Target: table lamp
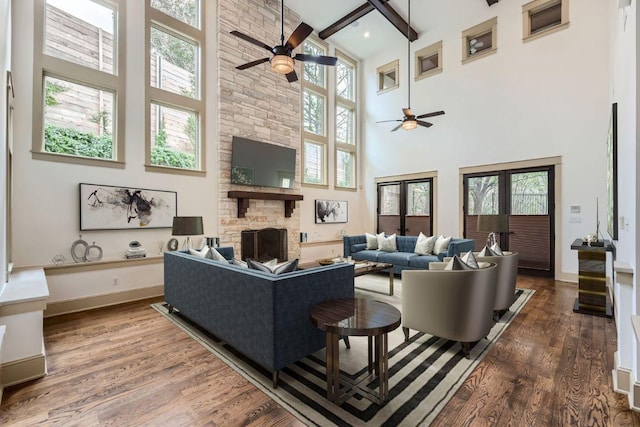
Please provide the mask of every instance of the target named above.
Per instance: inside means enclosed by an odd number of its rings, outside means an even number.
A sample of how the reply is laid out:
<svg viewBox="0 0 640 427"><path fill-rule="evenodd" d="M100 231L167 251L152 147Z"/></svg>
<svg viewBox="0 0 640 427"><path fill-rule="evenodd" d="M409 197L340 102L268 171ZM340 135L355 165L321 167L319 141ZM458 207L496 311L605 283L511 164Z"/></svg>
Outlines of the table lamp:
<svg viewBox="0 0 640 427"><path fill-rule="evenodd" d="M203 235L203 224L201 216L192 216L188 217L173 217L172 235L181 236L187 236L183 249L190 249L192 246L190 236Z"/></svg>
<svg viewBox="0 0 640 427"><path fill-rule="evenodd" d="M508 216L505 214L501 214L497 215L478 215L477 231L489 232L486 244L490 247L496 243L496 233L504 233L509 231Z"/></svg>

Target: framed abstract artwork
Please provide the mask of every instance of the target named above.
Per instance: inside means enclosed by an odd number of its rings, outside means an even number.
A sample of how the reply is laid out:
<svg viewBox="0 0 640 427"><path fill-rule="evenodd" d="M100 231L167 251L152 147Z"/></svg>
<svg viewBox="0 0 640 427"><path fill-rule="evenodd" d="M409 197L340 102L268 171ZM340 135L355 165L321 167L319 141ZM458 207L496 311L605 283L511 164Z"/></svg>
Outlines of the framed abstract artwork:
<svg viewBox="0 0 640 427"><path fill-rule="evenodd" d="M613 103L612 107L608 133L607 138L607 167L606 171L607 181L607 231L613 241L618 239L618 188L617 165L617 103Z"/></svg>
<svg viewBox="0 0 640 427"><path fill-rule="evenodd" d="M177 193L172 191L145 189L134 187L123 187L80 183L80 230L152 229L157 228L172 228L173 217L177 215Z"/></svg>
<svg viewBox="0 0 640 427"><path fill-rule="evenodd" d="M315 223L319 224L324 223L346 223L348 220L348 201L322 200L315 200Z"/></svg>

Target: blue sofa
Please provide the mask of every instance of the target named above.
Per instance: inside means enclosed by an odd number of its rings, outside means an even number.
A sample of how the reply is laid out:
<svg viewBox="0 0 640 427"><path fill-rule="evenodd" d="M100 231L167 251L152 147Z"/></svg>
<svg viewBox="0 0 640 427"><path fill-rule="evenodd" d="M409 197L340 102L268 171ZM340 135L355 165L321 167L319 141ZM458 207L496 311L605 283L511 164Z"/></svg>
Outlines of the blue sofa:
<svg viewBox="0 0 640 427"><path fill-rule="evenodd" d="M221 262L197 257L181 251L164 252L164 294L171 313L175 308L184 316L272 373L273 384L276 388L279 370L325 347L325 334L312 325L309 315L310 307L325 300L354 297L354 265L342 263L276 275ZM227 260L233 260L233 248L217 248Z"/></svg>
<svg viewBox="0 0 640 427"><path fill-rule="evenodd" d="M350 256L355 260L365 260L369 261L389 263L393 264L394 274L401 274L402 270L410 270L429 269L429 263L432 262L442 261L446 257L450 257L466 252L475 250L475 241L471 239L452 238L447 250L437 255L419 255L414 252L417 236L397 236L396 239L397 252L387 252L376 250L366 250L366 239L365 235L356 235L343 237L344 255L346 257Z"/></svg>

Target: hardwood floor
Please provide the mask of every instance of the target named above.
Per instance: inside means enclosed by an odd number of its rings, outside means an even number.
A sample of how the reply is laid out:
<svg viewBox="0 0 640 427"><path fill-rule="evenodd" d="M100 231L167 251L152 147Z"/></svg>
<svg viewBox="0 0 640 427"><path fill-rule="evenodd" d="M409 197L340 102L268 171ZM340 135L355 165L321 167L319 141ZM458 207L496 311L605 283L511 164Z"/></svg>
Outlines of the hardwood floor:
<svg viewBox="0 0 640 427"><path fill-rule="evenodd" d="M0 425L49 425L186 426L209 425L294 426L302 423L148 306L149 300L109 308L45 319L45 341L49 374L45 378L5 389L0 411ZM593 425L600 426L640 426L640 414L628 410L626 396L613 393L611 374L616 343L615 326L612 320L573 313L571 308L577 292L577 285L538 278L519 277L518 287L535 289L536 293L432 424L436 426L488 425L539 426Z"/></svg>

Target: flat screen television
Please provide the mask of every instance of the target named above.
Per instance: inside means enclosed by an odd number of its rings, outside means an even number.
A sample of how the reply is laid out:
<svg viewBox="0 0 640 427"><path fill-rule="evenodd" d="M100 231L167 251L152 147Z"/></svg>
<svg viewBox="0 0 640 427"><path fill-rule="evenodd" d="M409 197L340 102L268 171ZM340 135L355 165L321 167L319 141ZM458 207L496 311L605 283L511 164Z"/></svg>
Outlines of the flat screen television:
<svg viewBox="0 0 640 427"><path fill-rule="evenodd" d="M243 185L283 188L294 188L295 178L296 149L289 148L239 137L233 136L232 141L231 183Z"/></svg>

